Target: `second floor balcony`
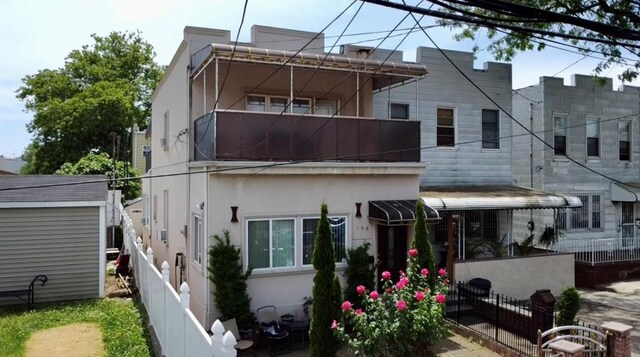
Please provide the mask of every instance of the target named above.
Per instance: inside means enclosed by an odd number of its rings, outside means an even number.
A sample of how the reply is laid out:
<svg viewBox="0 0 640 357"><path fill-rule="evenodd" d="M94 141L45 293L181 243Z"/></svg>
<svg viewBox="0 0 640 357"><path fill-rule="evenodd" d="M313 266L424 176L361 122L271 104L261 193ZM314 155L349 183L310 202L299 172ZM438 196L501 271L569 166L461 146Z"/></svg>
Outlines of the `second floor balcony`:
<svg viewBox="0 0 640 357"><path fill-rule="evenodd" d="M218 111L206 114L195 121L193 136L195 161L336 161L359 162L420 162L420 122L414 121L347 117L337 117L237 111Z"/></svg>

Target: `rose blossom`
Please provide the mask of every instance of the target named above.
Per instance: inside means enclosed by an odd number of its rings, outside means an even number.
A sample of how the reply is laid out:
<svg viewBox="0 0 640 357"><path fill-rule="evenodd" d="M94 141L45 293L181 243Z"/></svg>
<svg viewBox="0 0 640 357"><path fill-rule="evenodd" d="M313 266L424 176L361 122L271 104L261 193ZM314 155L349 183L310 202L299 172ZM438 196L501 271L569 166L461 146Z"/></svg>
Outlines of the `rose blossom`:
<svg viewBox="0 0 640 357"><path fill-rule="evenodd" d="M386 289L386 293L389 294L391 294L393 291L394 290L390 287Z"/></svg>
<svg viewBox="0 0 640 357"><path fill-rule="evenodd" d="M365 286L361 285L360 285L356 287L356 292L357 290L358 295L360 295L364 294L366 289Z"/></svg>
<svg viewBox="0 0 640 357"><path fill-rule="evenodd" d="M403 277L400 279L400 283L401 281L405 286L409 284L410 281L409 280L407 277Z"/></svg>
<svg viewBox="0 0 640 357"><path fill-rule="evenodd" d="M397 309L401 311L405 310L407 307L407 305L405 301L403 300L398 300L396 304Z"/></svg>
<svg viewBox="0 0 640 357"><path fill-rule="evenodd" d="M344 301L346 302L343 302L342 306L342 310L346 312L347 311L351 309L352 307L352 303L348 301Z"/></svg>
<svg viewBox="0 0 640 357"><path fill-rule="evenodd" d="M421 275L426 276L429 274L429 270L426 268L422 268L421 271Z"/></svg>
<svg viewBox="0 0 640 357"><path fill-rule="evenodd" d="M408 255L411 257L414 257L418 255L418 253L417 249L411 249L408 251Z"/></svg>
<svg viewBox="0 0 640 357"><path fill-rule="evenodd" d="M360 309L356 309L355 312L356 315L359 316L363 314L363 311Z"/></svg>
<svg viewBox="0 0 640 357"><path fill-rule="evenodd" d="M381 275L384 280L386 280L390 279L391 275L392 274L388 271L383 271Z"/></svg>
<svg viewBox="0 0 640 357"><path fill-rule="evenodd" d="M404 281L400 280L396 285L396 288L399 290L401 290L406 287L406 283L405 285Z"/></svg>
<svg viewBox="0 0 640 357"><path fill-rule="evenodd" d="M424 300L425 296L425 294L421 291L417 291L415 294L415 298L417 301L421 301Z"/></svg>
<svg viewBox="0 0 640 357"><path fill-rule="evenodd" d="M446 276L447 274L446 270L443 268L441 268L438 273L439 273L440 276Z"/></svg>
<svg viewBox="0 0 640 357"><path fill-rule="evenodd" d="M331 325L331 329L336 330L339 328L339 322L338 324L336 320L333 320Z"/></svg>
<svg viewBox="0 0 640 357"><path fill-rule="evenodd" d="M372 300L377 300L379 296L379 293L376 291L371 291L371 293L369 295Z"/></svg>
<svg viewBox="0 0 640 357"><path fill-rule="evenodd" d="M446 299L446 296L442 294L437 294L436 297L436 302L441 304L445 303Z"/></svg>

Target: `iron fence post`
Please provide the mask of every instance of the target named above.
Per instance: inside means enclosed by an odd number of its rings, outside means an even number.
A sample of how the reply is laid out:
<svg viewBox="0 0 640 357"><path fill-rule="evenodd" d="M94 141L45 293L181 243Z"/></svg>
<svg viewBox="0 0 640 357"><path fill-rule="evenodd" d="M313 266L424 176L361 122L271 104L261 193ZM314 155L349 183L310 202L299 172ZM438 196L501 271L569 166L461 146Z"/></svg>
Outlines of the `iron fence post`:
<svg viewBox="0 0 640 357"><path fill-rule="evenodd" d="M496 300L495 319L495 340L499 342L498 338L499 322L500 299L500 294L496 294Z"/></svg>
<svg viewBox="0 0 640 357"><path fill-rule="evenodd" d="M459 326L460 323L461 305L461 293L460 286L461 288L461 283L459 280L457 283L458 287L457 288L457 303L456 318L456 322Z"/></svg>

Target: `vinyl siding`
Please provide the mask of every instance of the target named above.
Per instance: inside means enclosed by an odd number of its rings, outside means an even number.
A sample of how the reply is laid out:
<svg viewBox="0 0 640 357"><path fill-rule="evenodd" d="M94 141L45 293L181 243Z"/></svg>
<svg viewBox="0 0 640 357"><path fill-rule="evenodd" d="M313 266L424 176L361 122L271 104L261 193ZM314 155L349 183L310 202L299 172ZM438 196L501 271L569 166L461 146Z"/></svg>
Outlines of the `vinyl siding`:
<svg viewBox="0 0 640 357"><path fill-rule="evenodd" d="M35 299L37 303L42 302L91 298L99 296L99 207L68 207L64 208L12 208L0 209L0 291L19 289L26 289L35 275L42 274L48 276L48 281L44 287L35 285ZM0 304L21 303L18 298L0 298Z"/></svg>

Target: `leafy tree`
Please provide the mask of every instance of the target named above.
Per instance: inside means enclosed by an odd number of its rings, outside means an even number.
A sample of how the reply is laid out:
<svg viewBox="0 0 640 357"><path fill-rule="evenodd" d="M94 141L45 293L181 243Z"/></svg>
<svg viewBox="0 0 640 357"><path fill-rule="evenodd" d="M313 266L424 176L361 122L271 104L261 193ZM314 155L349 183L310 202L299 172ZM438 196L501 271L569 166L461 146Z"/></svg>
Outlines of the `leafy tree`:
<svg viewBox="0 0 640 357"><path fill-rule="evenodd" d="M335 356L339 347L339 341L331 329L332 321L339 319L341 295L340 286L335 275L335 249L333 237L328 218L328 208L324 202L321 207L321 216L317 228L312 261L316 273L314 277L312 315L310 330L310 355L314 357Z"/></svg>
<svg viewBox="0 0 640 357"><path fill-rule="evenodd" d="M110 179L113 174L113 160L105 153L97 154L91 153L74 163L65 163L54 173L60 175L107 175ZM123 198L127 200L139 197L141 193L141 180L127 180L129 181L120 180L116 181L115 190L122 190ZM139 171L128 163L121 161L116 161L116 179L125 178L125 166L127 166L128 173L130 177L136 177L140 176ZM113 189L113 185L111 181L109 183L109 189Z"/></svg>
<svg viewBox="0 0 640 357"><path fill-rule="evenodd" d="M356 290L357 286L361 285L369 290L373 290L375 286L375 274L376 266L370 263L369 258L369 251L370 243L366 243L358 247L347 249L347 269L345 270L345 274L347 282L347 286L345 294L345 299L353 302L357 305L359 300Z"/></svg>
<svg viewBox="0 0 640 357"><path fill-rule="evenodd" d="M549 42L569 47L586 55L594 55L602 60L594 70L595 74L600 74L613 65L625 66L626 70L618 77L623 80L630 81L638 77L640 66L640 4L636 1L621 0L605 1L512 0L477 1L473 0L429 0L438 7L432 10L425 7L415 8L400 2L377 0L363 0L368 2L440 18L440 23L458 31L453 37L457 40L469 39L476 40L484 33L491 42L488 49L496 59L509 61L519 52L545 49Z"/></svg>
<svg viewBox="0 0 640 357"><path fill-rule="evenodd" d="M139 32L131 33L113 32L105 37L91 35L95 43L70 52L62 68L41 70L22 79L23 85L17 91L17 98L24 102L26 111L33 113L33 119L26 127L34 136L23 157L28 163L22 173L49 174L55 172L64 162L75 162L91 152L112 152L112 132L119 134L128 142L131 127L135 124L142 128L146 127L150 112L150 96L164 70L154 62L155 53L152 46L141 38Z"/></svg>
<svg viewBox="0 0 640 357"><path fill-rule="evenodd" d="M436 266L431 244L429 240L429 234L426 222L426 216L424 210L424 206L421 200L417 200L416 209L416 219L414 229L415 231L411 246L418 251L417 262L416 260L418 266L426 268L429 270L428 279L428 284L431 291L435 291L436 283Z"/></svg>
<svg viewBox="0 0 640 357"><path fill-rule="evenodd" d="M255 316L250 309L250 299L247 292L247 285L246 281L253 271L250 266L245 273L242 272L241 255L240 249L231 244L229 232L225 230L222 237L215 235L213 237L216 242L209 250L209 265L208 269L209 275L209 280L214 284L215 288L214 296L216 305L221 315L221 319L224 320L235 318L240 329L251 329L255 323Z"/></svg>

